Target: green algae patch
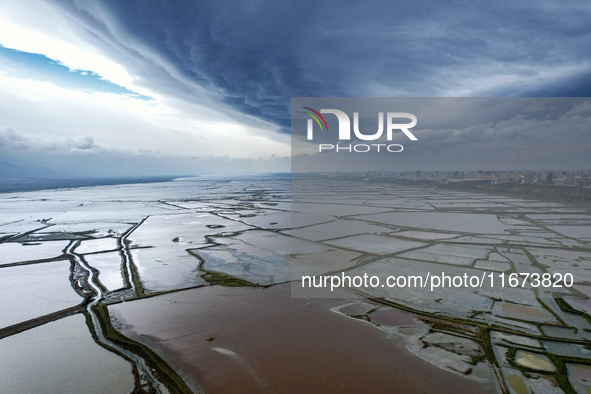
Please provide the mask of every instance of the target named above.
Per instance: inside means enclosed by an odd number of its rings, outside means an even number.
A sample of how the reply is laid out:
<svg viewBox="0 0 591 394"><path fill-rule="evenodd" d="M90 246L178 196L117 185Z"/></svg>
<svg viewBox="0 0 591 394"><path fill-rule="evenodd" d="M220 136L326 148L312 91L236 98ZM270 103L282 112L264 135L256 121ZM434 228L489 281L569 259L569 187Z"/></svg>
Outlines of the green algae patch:
<svg viewBox="0 0 591 394"><path fill-rule="evenodd" d="M201 275L202 278L209 283L214 284L231 287L240 287L244 286L257 287L265 287L247 281L242 279L236 278L229 275L219 273L215 272L207 272Z"/></svg>
<svg viewBox="0 0 591 394"><path fill-rule="evenodd" d="M530 393L522 377L515 375L510 375L506 377L506 380L513 391L518 394L526 394Z"/></svg>

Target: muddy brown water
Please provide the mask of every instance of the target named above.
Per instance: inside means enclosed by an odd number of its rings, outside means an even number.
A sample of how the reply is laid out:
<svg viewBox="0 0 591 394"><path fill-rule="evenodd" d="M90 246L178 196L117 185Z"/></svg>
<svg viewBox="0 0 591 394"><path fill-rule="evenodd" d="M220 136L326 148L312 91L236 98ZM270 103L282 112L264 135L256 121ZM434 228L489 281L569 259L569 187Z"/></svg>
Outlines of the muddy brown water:
<svg viewBox="0 0 591 394"><path fill-rule="evenodd" d="M431 393L435 392L478 393L494 392L493 383L482 383L436 367L417 357L405 349L404 345L388 338L384 333L369 324L331 312L330 308L339 304L342 300L326 299L315 300L291 298L290 285L280 285L269 288L231 288L216 286L186 290L109 306L117 321L125 325L122 334L149 345L185 376L190 376L209 393L280 392L284 393L317 392ZM214 341L206 340L210 335Z"/></svg>

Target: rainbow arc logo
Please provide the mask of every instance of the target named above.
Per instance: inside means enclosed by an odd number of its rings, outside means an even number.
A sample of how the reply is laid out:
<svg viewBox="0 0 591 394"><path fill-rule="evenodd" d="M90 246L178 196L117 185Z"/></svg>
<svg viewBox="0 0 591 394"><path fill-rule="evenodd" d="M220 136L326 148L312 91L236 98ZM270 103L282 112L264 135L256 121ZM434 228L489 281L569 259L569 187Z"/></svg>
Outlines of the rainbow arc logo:
<svg viewBox="0 0 591 394"><path fill-rule="evenodd" d="M304 112L304 114L306 114L312 117L317 123L320 127L322 131L323 129L323 128L322 124L318 118L319 117L322 121L328 132L328 127L326 122L323 116L317 111L311 108L307 107L303 107L303 108L313 112L314 114L308 112Z"/></svg>

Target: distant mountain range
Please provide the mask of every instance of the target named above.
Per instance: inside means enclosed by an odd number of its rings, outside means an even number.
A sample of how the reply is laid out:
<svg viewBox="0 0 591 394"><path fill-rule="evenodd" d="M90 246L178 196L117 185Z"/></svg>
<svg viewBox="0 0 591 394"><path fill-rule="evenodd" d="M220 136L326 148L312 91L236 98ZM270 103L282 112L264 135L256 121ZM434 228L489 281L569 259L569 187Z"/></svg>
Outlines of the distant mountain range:
<svg viewBox="0 0 591 394"><path fill-rule="evenodd" d="M94 186L161 182L167 182L179 177L185 177L188 175L176 176L145 176L141 177L137 176L117 177L84 177L72 175L66 172L60 172L47 167L37 166L19 166L5 162L0 162L0 193L17 192L66 188L90 187Z"/></svg>
<svg viewBox="0 0 591 394"><path fill-rule="evenodd" d="M35 166L19 166L5 162L0 162L0 180L25 179L64 179L73 178L72 175L56 171L47 167Z"/></svg>

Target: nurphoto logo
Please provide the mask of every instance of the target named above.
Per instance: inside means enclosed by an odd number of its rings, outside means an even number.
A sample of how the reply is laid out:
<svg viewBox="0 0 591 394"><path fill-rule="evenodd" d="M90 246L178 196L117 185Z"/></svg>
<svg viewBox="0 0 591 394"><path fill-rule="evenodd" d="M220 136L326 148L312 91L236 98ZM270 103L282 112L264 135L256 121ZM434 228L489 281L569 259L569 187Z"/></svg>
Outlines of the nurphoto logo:
<svg viewBox="0 0 591 394"><path fill-rule="evenodd" d="M329 131L328 126L323 114L332 114L336 116L338 121L338 141L349 141L352 139L351 130L351 122L349 117L345 112L335 109L321 109L317 111L309 107L302 107L311 112L303 112L311 117L307 122L307 140L314 140L314 122L319 126L321 131ZM417 141L415 135L409 130L417 124L417 117L411 113L401 112L387 112L386 117L386 141L392 141L394 131L401 131L412 141ZM399 144L374 143L370 144L365 143L357 144L341 145L337 144L319 144L319 152L327 151L342 152L350 152L364 153L372 151L380 152L384 151L396 153L403 151L403 146ZM364 141L375 141L382 138L384 130L384 112L378 112L378 130L374 133L366 134L361 132L359 126L359 112L353 112L353 133L356 139ZM399 123L394 120L407 119L411 122L403 123Z"/></svg>

